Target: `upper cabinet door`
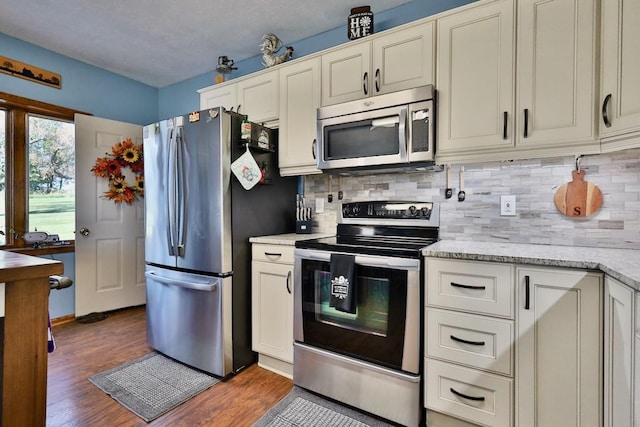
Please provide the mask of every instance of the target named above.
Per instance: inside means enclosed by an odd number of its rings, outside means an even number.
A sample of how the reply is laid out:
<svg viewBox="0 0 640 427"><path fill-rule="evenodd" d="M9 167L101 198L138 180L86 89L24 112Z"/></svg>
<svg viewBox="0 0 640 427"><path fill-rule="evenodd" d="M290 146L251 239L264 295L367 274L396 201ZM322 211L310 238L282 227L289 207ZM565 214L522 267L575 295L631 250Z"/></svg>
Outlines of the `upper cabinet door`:
<svg viewBox="0 0 640 427"><path fill-rule="evenodd" d="M237 99L236 86L235 82L221 86L213 86L200 91L200 109L203 110L221 106L228 110L236 111L238 104Z"/></svg>
<svg viewBox="0 0 640 427"><path fill-rule="evenodd" d="M320 58L316 57L300 62L293 63L279 70L280 113L279 121L278 155L280 172L281 176L320 173L316 166L315 149L317 109L320 105Z"/></svg>
<svg viewBox="0 0 640 427"><path fill-rule="evenodd" d="M512 126L514 75L514 1L502 0L450 15L437 21L437 47L438 133L436 155L462 153L477 150L485 152L489 149L503 149L513 147Z"/></svg>
<svg viewBox="0 0 640 427"><path fill-rule="evenodd" d="M596 2L592 0L520 0L517 4L518 9L517 34L517 86L516 101L519 108L516 112L517 134L516 145L520 148L535 148L545 145L567 146L567 142L579 143L586 140L595 141L596 63Z"/></svg>
<svg viewBox="0 0 640 427"><path fill-rule="evenodd" d="M600 136L604 138L613 137L621 135L635 136L640 129L640 49L638 45L640 38L640 2L636 0L602 0L601 33L601 89L599 111L601 111L600 124Z"/></svg>
<svg viewBox="0 0 640 427"><path fill-rule="evenodd" d="M322 102L323 106L364 98L371 95L371 80L370 71L371 55L369 42L362 42L322 55Z"/></svg>
<svg viewBox="0 0 640 427"><path fill-rule="evenodd" d="M421 86L434 83L434 55L435 23L431 21L379 36L369 36L361 42L322 55L322 105L324 106Z"/></svg>
<svg viewBox="0 0 640 427"><path fill-rule="evenodd" d="M278 94L278 70L273 70L268 72L262 73L256 76L238 81L237 85L238 101L239 105L238 110L239 113L248 115L249 120L253 122L260 123L277 120L279 111Z"/></svg>
<svg viewBox="0 0 640 427"><path fill-rule="evenodd" d="M372 76L373 94L381 94L435 83L434 75L435 61L435 51L434 47L435 35L435 22L432 21L373 39L373 59Z"/></svg>

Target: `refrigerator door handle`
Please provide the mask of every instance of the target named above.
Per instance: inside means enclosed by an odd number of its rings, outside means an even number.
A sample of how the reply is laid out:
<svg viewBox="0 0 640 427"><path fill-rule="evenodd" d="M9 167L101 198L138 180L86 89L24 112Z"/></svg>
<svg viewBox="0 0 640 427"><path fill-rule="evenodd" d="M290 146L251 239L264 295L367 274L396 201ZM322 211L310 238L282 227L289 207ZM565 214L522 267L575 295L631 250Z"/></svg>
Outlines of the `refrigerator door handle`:
<svg viewBox="0 0 640 427"><path fill-rule="evenodd" d="M184 257L185 249L184 238L185 240L186 216L186 198L187 198L185 185L186 179L186 174L184 161L185 155L185 144L183 138L183 128L179 126L178 130L176 147L177 163L176 174L177 202L178 206L176 207L178 212L176 225L179 227L176 248L178 257Z"/></svg>
<svg viewBox="0 0 640 427"><path fill-rule="evenodd" d="M193 282L181 280L177 280L164 277L156 274L152 271L145 272L145 276L150 279L164 284L190 289L201 291L205 291L212 292L217 291L220 279L214 279L210 282Z"/></svg>
<svg viewBox="0 0 640 427"><path fill-rule="evenodd" d="M174 230L175 218L175 195L176 175L175 177L176 163L175 149L176 141L176 129L172 128L169 133L168 140L167 170L165 187L168 191L166 207L167 228L166 226L168 252L170 256L175 256L175 234Z"/></svg>

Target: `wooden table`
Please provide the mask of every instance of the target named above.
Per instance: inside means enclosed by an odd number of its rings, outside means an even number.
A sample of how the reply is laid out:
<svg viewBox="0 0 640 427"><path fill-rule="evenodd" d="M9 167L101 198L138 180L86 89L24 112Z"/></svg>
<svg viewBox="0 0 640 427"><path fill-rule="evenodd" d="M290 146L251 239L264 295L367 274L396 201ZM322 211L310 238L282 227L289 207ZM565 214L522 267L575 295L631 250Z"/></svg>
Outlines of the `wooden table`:
<svg viewBox="0 0 640 427"><path fill-rule="evenodd" d="M49 276L63 274L63 266L62 262L5 251L0 251L0 283L5 282L5 299L4 342L2 348L2 387L0 391L2 404L1 415L2 426L45 426L46 419L48 336L47 331L49 287Z"/></svg>

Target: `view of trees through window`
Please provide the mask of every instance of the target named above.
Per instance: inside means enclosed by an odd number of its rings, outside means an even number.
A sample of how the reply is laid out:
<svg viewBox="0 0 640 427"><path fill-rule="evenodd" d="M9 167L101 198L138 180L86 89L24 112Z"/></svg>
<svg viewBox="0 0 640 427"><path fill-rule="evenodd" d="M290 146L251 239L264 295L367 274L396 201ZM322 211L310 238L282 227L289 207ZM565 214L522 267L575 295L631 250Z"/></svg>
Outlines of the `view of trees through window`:
<svg viewBox="0 0 640 427"><path fill-rule="evenodd" d="M28 123L28 156L29 160L28 193L28 221L29 231L44 231L50 234L57 234L61 240L74 240L75 217L75 132L73 123L29 114Z"/></svg>

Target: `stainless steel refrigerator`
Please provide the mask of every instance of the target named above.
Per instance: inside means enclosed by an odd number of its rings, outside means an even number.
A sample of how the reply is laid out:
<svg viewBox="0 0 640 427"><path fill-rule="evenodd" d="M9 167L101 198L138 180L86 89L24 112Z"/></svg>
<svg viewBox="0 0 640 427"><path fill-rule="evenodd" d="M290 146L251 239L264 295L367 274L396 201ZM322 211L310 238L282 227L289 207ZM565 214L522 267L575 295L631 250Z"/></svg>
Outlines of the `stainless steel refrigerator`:
<svg viewBox="0 0 640 427"><path fill-rule="evenodd" d="M231 172L231 163L246 151L245 144L240 138L241 116L219 107L161 121L144 127L145 201L145 259L147 330L147 345L172 358L220 377L225 377L254 362L257 358L251 349L251 266L249 237L295 231L295 211L296 178L281 178L277 172L277 154L274 150L277 131L271 131L270 147L259 149L255 146L251 151L258 164L268 168L268 181L246 191Z"/></svg>

